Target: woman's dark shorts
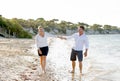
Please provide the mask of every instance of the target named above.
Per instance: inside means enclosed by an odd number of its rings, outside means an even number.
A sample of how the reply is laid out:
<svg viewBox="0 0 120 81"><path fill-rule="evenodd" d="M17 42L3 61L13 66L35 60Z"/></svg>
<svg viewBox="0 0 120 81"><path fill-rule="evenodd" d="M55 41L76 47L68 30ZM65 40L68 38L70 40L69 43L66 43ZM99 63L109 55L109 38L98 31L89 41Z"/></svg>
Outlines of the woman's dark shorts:
<svg viewBox="0 0 120 81"><path fill-rule="evenodd" d="M39 48L42 52L42 54L39 54L39 51L38 54L40 56L47 56L48 54L49 49L48 46Z"/></svg>
<svg viewBox="0 0 120 81"><path fill-rule="evenodd" d="M82 61L83 59L83 51L77 51L73 49L72 50L70 60L72 61L76 61L76 56L77 56L79 61Z"/></svg>

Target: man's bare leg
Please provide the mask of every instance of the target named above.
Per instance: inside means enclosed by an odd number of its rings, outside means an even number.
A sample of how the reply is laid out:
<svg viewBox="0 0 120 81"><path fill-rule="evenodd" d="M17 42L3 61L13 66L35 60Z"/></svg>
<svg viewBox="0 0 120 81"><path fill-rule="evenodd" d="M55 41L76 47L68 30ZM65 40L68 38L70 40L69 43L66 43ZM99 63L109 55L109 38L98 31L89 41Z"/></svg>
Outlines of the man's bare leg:
<svg viewBox="0 0 120 81"><path fill-rule="evenodd" d="M71 73L74 73L75 71L75 65L76 65L75 61L72 61L72 69Z"/></svg>
<svg viewBox="0 0 120 81"><path fill-rule="evenodd" d="M79 61L79 64L80 74L82 74L82 61Z"/></svg>

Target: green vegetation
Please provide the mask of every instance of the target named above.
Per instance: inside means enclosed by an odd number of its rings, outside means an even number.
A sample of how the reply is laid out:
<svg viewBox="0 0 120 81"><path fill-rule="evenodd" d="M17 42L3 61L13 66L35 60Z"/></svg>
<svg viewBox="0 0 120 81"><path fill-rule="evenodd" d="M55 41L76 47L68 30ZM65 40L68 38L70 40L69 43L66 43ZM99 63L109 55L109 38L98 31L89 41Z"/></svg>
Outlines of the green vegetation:
<svg viewBox="0 0 120 81"><path fill-rule="evenodd" d="M47 32L52 32L54 34L65 34L69 33L66 31L70 30L71 34L72 33L76 32L78 26L82 25L85 26L86 30L86 33L89 34L119 34L120 32L120 28L116 26L106 25L102 26L104 25L97 24L89 25L86 23L81 22L75 23L64 21L59 21L58 19L54 19L50 20L49 21L44 19L45 18L37 18L36 20L32 19L25 20L21 19L16 19L21 26L27 28L31 28L29 27L33 28L34 33L37 33L37 27L40 25L44 27Z"/></svg>
<svg viewBox="0 0 120 81"><path fill-rule="evenodd" d="M82 25L85 26L86 30L86 33L89 34L120 34L120 28L116 26L106 25L102 26L104 25L97 24L89 25L86 23L81 22L75 23L70 22L66 21L59 21L58 19L46 20L43 18L37 18L36 20L32 19L28 19L28 20L13 18L14 19L7 19L1 16L0 17L0 28L2 28L2 31L6 32L9 35L20 38L32 38L32 34L36 34L37 32L37 28L39 25L43 26L46 31L51 33L54 34L71 34L75 32L76 32L78 26ZM30 30L34 31L31 34Z"/></svg>
<svg viewBox="0 0 120 81"><path fill-rule="evenodd" d="M28 32L24 30L22 26L18 23L19 22L14 19L7 19L0 16L0 25L1 31L0 32L4 33L2 34L8 34L5 36L10 36L14 37L12 36L19 38L32 38L32 35L28 33Z"/></svg>

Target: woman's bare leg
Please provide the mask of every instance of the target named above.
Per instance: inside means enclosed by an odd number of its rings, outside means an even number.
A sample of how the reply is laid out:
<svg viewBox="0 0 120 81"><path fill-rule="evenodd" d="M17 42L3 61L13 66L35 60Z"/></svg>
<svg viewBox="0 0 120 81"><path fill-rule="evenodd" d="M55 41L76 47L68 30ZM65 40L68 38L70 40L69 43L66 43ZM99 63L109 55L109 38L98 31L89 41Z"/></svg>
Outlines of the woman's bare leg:
<svg viewBox="0 0 120 81"><path fill-rule="evenodd" d="M40 65L43 71L43 56L40 56Z"/></svg>
<svg viewBox="0 0 120 81"><path fill-rule="evenodd" d="M45 73L46 63L46 56L43 56L42 64L43 66L43 70Z"/></svg>

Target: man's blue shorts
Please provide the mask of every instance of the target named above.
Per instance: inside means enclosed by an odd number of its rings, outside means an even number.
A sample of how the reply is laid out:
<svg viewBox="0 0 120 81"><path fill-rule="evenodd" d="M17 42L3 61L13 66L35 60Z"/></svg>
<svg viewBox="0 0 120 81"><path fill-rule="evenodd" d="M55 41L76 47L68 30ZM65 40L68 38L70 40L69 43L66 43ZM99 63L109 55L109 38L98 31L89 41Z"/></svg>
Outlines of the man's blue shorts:
<svg viewBox="0 0 120 81"><path fill-rule="evenodd" d="M73 49L72 48L70 59L72 61L76 61L76 57L78 57L78 60L81 61L83 60L83 51L77 51Z"/></svg>

